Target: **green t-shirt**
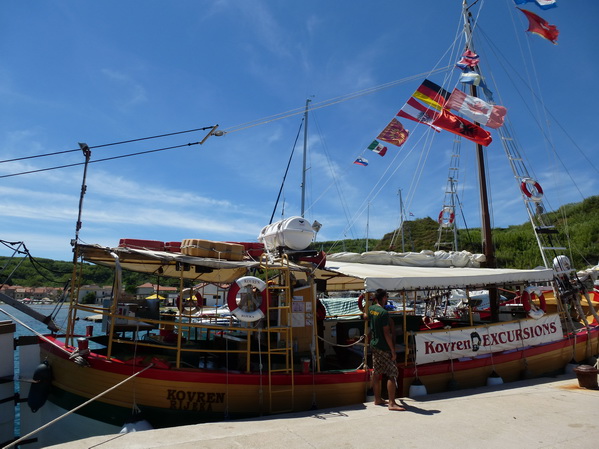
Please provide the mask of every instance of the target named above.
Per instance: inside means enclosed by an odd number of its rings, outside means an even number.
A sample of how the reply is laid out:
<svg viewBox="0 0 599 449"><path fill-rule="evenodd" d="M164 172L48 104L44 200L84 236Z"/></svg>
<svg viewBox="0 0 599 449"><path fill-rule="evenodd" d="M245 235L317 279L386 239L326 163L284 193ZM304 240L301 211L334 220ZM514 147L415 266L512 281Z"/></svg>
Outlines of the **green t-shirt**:
<svg viewBox="0 0 599 449"><path fill-rule="evenodd" d="M385 338L384 327L389 325L389 312L378 304L374 304L369 307L368 314L370 322L371 336L370 346L385 351L390 351L390 349Z"/></svg>

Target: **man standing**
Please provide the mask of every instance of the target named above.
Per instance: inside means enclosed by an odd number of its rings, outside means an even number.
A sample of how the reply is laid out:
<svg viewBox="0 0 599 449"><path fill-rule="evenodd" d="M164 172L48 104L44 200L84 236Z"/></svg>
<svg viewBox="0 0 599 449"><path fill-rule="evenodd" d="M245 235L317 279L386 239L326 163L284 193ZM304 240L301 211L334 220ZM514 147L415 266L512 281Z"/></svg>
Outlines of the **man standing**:
<svg viewBox="0 0 599 449"><path fill-rule="evenodd" d="M393 329L390 315L384 307L387 303L388 297L387 291L383 289L377 289L374 298L374 302L368 309L367 313L364 313L364 318L369 320L371 332L370 346L372 351L373 365L373 387L375 398L374 405L388 405L388 410L401 411L406 410L395 401L396 387L396 380L398 376L398 370L396 364L396 359L395 344L393 340ZM383 375L387 376L387 390L389 398L388 404L381 396L382 380Z"/></svg>

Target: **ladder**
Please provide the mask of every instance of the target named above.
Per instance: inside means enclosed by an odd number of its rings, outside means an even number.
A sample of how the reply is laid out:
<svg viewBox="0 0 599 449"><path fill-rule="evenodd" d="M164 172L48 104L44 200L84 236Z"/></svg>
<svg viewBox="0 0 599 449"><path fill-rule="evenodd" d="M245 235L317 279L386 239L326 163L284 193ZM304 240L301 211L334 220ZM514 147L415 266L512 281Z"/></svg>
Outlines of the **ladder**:
<svg viewBox="0 0 599 449"><path fill-rule="evenodd" d="M288 257L284 255L276 260L270 259L268 255L264 254L261 260L261 267L268 273L270 269L278 272L276 276L268 280L268 300L274 304L267 308L266 330L267 340L268 396L270 413L283 413L293 411L294 403L294 360L293 335L291 321L292 288L291 281L291 275ZM275 382L275 377L279 374L288 375L290 381L281 383ZM277 316L276 323L272 324L270 318L271 311L276 311ZM272 297L275 301L270 301Z"/></svg>
<svg viewBox="0 0 599 449"><path fill-rule="evenodd" d="M544 216L545 208L543 201L543 193L542 188L539 184L529 173L520 154L517 144L511 136L510 131L510 125L506 121L505 125L497 129L500 135L502 144L513 172L516 181L520 189L522 199L526 208L530 223L531 223L545 268L552 268L552 262L558 256L563 254L567 251L566 247L560 244L559 239L559 232L553 223L548 223L546 214ZM562 267L557 271L566 271L571 275L571 267Z"/></svg>

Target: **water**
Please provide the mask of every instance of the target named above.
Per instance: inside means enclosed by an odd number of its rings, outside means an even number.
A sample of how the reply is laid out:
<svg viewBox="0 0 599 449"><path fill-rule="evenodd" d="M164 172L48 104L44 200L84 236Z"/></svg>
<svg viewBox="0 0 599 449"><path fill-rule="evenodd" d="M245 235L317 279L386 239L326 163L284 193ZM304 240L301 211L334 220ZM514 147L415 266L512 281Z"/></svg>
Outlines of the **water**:
<svg viewBox="0 0 599 449"><path fill-rule="evenodd" d="M25 314L5 304L1 304L0 307L0 320L13 320L2 312L4 310L36 331L42 334L46 334L50 332L45 324L40 322ZM101 323L94 323L84 320L86 316L92 315L94 313L78 311L79 320L75 324L75 332L85 336L86 326L90 325L94 325L94 335L100 334L101 328ZM65 304L58 310L54 320L62 332L67 327L68 309L68 305ZM51 314L56 310L56 305L52 304L50 305L30 305L32 309L46 316ZM16 327L15 338L27 335L34 335L31 331L15 321Z"/></svg>
<svg viewBox="0 0 599 449"><path fill-rule="evenodd" d="M5 311L24 324L39 333L46 334L50 332L45 324L40 322L29 316L5 304L0 304L0 321L9 320L14 322L16 326L14 338L34 335L33 332L10 317L2 312ZM101 323L95 323L82 319L92 313L78 311L79 320L75 322L75 333L81 335L85 335L87 326L93 326L93 335L99 335L101 332ZM66 329L68 316L68 306L65 304L58 310L54 319L55 322L61 330L61 334ZM35 305L29 306L34 310L46 316L54 313L56 309L56 305ZM16 436L20 435L20 404L15 409L15 425L14 430ZM19 348L18 346L14 353L15 379L19 379L20 375L19 364ZM15 381L15 392L19 394L19 383ZM33 373L24 373L23 377L31 377Z"/></svg>

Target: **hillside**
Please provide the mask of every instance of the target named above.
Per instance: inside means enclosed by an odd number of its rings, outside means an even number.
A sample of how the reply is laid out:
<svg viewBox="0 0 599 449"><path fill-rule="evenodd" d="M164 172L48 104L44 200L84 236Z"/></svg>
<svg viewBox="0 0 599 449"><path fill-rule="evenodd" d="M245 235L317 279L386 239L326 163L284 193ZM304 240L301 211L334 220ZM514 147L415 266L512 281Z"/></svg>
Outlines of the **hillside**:
<svg viewBox="0 0 599 449"><path fill-rule="evenodd" d="M568 240L572 251L569 255L575 267L581 269L599 264L599 196L593 196L582 202L564 205L554 212L543 214L543 222L553 223L560 232L558 236L559 241L565 244ZM542 259L529 222L519 225L494 229L493 238L498 266L506 268L528 268L542 265ZM437 240L439 225L437 221L429 217L405 222L403 250L416 252L433 249ZM482 252L480 228L458 230L458 249L478 253ZM365 239L335 242L318 242L316 248L329 252L363 252L365 248ZM402 243L399 229L385 234L381 240L369 239L369 250L389 250L402 252Z"/></svg>
<svg viewBox="0 0 599 449"><path fill-rule="evenodd" d="M581 269L599 264L599 196L593 196L580 203L564 205L555 212L544 214L544 223L554 223L560 231L559 240L564 243L568 235L572 252L569 256L577 269ZM493 235L498 266L508 268L527 268L543 265L530 223L499 229L495 229ZM15 270L18 261L9 262L9 257L0 257L3 274L15 272L7 285L63 287L70 279L72 272L72 263L47 259L27 259ZM428 217L406 222L404 232L404 250L417 252L427 249L434 249L434 245L437 240L438 222ZM363 252L366 248L366 239L357 239L334 242L315 242L313 248L327 252ZM112 284L112 272L108 268L87 264L83 264L83 277L86 284L108 285ZM384 235L382 239L368 239L368 250L383 250L402 251L402 243L399 231L392 231ZM481 253L481 245L480 228L459 230L458 245L460 249L476 253ZM124 272L124 284L129 290L146 282L158 283L158 279L143 274ZM178 280L161 278L161 285L178 286ZM395 233L394 246L390 246Z"/></svg>

